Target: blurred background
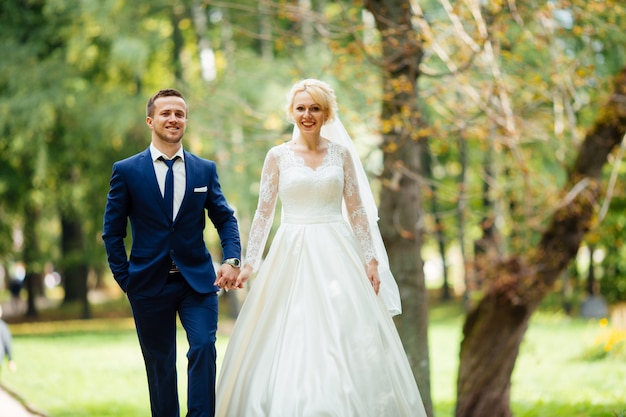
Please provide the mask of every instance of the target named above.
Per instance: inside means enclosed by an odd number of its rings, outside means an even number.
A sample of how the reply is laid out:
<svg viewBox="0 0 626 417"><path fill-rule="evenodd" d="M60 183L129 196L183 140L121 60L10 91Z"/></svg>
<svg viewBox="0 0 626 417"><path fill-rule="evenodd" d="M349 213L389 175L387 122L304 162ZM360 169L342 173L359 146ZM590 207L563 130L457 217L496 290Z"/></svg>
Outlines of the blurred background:
<svg viewBox="0 0 626 417"><path fill-rule="evenodd" d="M385 1L269 0L212 1L208 0L3 0L0 7L0 300L17 345L41 334L57 334L59 323L97 323L108 320L116 333L131 313L109 270L100 233L112 163L147 148L150 138L145 122L145 101L159 89L173 87L182 91L191 107L184 148L217 162L222 186L239 219L244 246L257 201L260 173L266 150L290 138L291 128L283 115L287 92L293 83L309 76L327 81L336 90L341 118L355 142L379 203L380 227L402 295L404 312L396 322L430 415L511 416L511 382L523 361L516 361L537 318L547 339L563 326L573 326L557 350L570 341L581 348L570 355L603 362L619 381L626 377L626 249L623 245L626 199L623 159L626 118L626 5L616 0L489 1L485 0L389 0ZM616 387L571 398L562 392L546 397L513 383L513 409L516 415L614 415L626 409ZM56 409L25 381L4 371L1 378L18 378L12 386L47 411ZM235 319L246 292L222 294L224 325ZM215 259L221 259L219 240L210 226L205 239ZM59 406L54 416L80 415L75 407ZM555 400L558 405L538 412L534 404ZM135 409L110 415L142 415ZM82 415L105 416L103 408ZM55 321L51 331L35 326ZM440 357L440 342L445 344L447 357Z"/></svg>

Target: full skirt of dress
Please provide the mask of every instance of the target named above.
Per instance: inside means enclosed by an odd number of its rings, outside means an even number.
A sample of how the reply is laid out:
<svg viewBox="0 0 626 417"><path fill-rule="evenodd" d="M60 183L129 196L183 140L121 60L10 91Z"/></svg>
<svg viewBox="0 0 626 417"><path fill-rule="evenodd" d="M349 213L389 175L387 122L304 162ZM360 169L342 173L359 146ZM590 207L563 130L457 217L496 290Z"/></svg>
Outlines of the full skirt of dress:
<svg viewBox="0 0 626 417"><path fill-rule="evenodd" d="M216 397L217 417L419 417L426 416L415 380L393 321L385 306L375 293L367 277L360 252L349 225L342 220L322 223L283 223L278 230L265 260L252 284L232 333L219 375Z"/></svg>

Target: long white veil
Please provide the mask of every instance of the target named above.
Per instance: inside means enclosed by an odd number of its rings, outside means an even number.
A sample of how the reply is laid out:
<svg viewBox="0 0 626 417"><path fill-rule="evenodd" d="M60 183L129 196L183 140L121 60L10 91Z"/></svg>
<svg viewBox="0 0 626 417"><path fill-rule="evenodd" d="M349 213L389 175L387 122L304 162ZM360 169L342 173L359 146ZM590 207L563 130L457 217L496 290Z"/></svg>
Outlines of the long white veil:
<svg viewBox="0 0 626 417"><path fill-rule="evenodd" d="M354 164L357 177L360 196L362 203L366 210L373 241L381 283L379 291L379 296L386 306L392 316L401 314L401 301L398 287L390 269L388 257L378 225L378 211L376 203L368 181L367 176L351 138L339 118L335 116L335 119L326 123L321 130L321 136L348 149L352 158ZM294 125L293 137L299 136L299 131L298 127Z"/></svg>

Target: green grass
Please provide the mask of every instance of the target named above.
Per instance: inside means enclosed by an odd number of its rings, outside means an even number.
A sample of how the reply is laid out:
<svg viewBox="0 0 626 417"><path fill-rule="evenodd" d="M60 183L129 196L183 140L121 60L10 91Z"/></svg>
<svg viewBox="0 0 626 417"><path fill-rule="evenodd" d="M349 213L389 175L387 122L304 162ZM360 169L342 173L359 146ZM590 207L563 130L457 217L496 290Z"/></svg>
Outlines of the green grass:
<svg viewBox="0 0 626 417"><path fill-rule="evenodd" d="M599 339L606 331L599 320L570 319L557 314L546 314L538 313L534 318L521 348L520 354L513 377L513 410L516 417L555 417L559 416L578 417L611 417L626 409L626 357L622 355L608 356L600 360L590 359L587 351L598 349Z"/></svg>
<svg viewBox="0 0 626 417"><path fill-rule="evenodd" d="M11 373L4 366L0 375L3 384L26 400L32 407L52 417L148 417L149 413L146 378L142 359L132 321L128 318L111 318L86 321L58 321L42 323L10 324L14 337L14 350L19 372ZM626 358L607 356L598 359L586 353L594 348L603 329L597 320L570 319L561 315L536 313L522 347L513 377L512 406L514 417L615 417L626 410L624 391L626 376ZM456 375L462 320L459 307L447 305L434 308L431 312L430 332L432 393L437 417L452 417L454 413ZM181 404L185 408L186 365L184 333L179 331L179 372ZM220 361L227 343L227 334L219 334L217 347ZM228 328L228 322L223 320L223 329Z"/></svg>
<svg viewBox="0 0 626 417"><path fill-rule="evenodd" d="M99 319L88 321L70 321L12 325L14 344L14 358L18 366L17 373L12 373L5 369L2 373L2 383L28 403L31 407L52 417L137 417L150 415L145 370L132 319L119 319ZM179 360L178 367L181 403L185 404L186 390L186 341L181 328L178 339ZM223 352L226 346L226 337L220 336L217 347L218 351Z"/></svg>
<svg viewBox="0 0 626 417"><path fill-rule="evenodd" d="M608 330L597 320L571 319L561 314L538 312L534 316L522 344L512 379L511 405L514 417L607 417L626 416L626 356L622 353L616 356L609 355L597 360L592 359L588 352L603 348L598 339ZM462 330L463 317L458 306L436 306L430 313L429 339L431 362L431 387L436 417L454 417L458 360Z"/></svg>

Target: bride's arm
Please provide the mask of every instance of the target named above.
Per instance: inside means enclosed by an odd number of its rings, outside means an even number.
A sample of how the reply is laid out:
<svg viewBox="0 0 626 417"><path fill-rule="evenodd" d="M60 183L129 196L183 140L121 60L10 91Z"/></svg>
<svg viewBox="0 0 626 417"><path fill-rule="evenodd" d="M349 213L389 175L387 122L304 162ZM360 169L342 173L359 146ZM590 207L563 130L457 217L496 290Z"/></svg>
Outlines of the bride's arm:
<svg viewBox="0 0 626 417"><path fill-rule="evenodd" d="M279 169L279 158L275 148L271 148L266 156L261 175L258 204L251 226L244 265L238 277L236 285L240 288L247 281L252 272L259 268L265 246L273 221L278 191Z"/></svg>
<svg viewBox="0 0 626 417"><path fill-rule="evenodd" d="M354 164L348 151L343 153L344 167L344 185L343 196L349 220L365 259L365 263L367 266L367 275L376 293L378 293L380 282L378 270L378 262L376 258L376 253L366 210L361 200L358 181Z"/></svg>

